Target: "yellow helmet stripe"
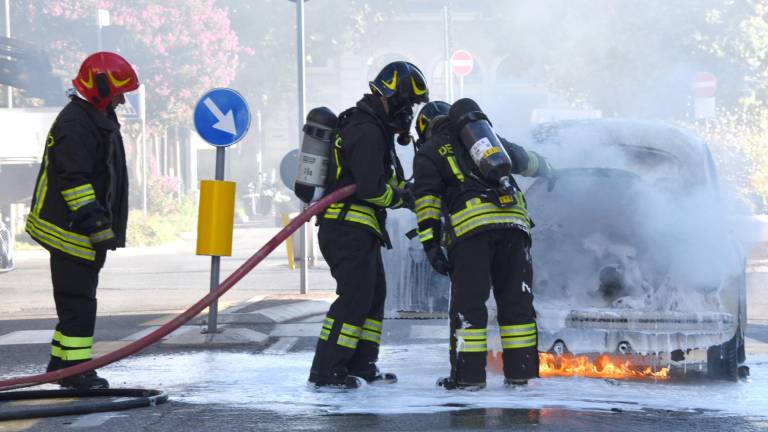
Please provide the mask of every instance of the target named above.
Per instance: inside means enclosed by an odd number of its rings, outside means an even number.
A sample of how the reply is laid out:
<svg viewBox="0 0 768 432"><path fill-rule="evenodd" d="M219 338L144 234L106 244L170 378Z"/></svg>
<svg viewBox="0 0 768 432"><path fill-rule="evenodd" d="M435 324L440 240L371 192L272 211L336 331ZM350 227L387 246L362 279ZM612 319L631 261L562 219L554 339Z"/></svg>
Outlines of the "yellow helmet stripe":
<svg viewBox="0 0 768 432"><path fill-rule="evenodd" d="M426 122L426 118L423 114L419 116L418 121L418 125L419 131L423 133L425 130L427 126Z"/></svg>
<svg viewBox="0 0 768 432"><path fill-rule="evenodd" d="M417 96L425 94L427 90L426 87L423 89L419 89L413 77L411 77L411 81L413 90L415 94Z"/></svg>
<svg viewBox="0 0 768 432"><path fill-rule="evenodd" d="M93 87L93 71L89 69L88 79L87 81L80 78L79 81L88 89L92 89Z"/></svg>
<svg viewBox="0 0 768 432"><path fill-rule="evenodd" d="M107 73L113 85L118 88L123 86L128 83L131 79L131 77L129 77L124 80L120 80L116 79L109 71Z"/></svg>
<svg viewBox="0 0 768 432"><path fill-rule="evenodd" d="M382 82L385 86L386 87L391 90L395 90L397 85L397 79L398 77L397 70L395 70L394 74L391 80L387 81L382 79Z"/></svg>

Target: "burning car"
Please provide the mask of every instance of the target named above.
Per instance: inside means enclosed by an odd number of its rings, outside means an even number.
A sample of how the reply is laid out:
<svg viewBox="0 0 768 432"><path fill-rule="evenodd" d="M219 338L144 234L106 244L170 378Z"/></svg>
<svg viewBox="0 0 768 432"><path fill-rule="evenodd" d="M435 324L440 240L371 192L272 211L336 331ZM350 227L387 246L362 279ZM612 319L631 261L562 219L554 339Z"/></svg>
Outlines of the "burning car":
<svg viewBox="0 0 768 432"><path fill-rule="evenodd" d="M681 370L699 368L712 378L736 379L747 372L745 366L744 333L746 322L745 256L732 234L728 202L720 191L714 163L705 142L681 130L661 123L608 119L546 123L532 129L528 146L548 156L558 171L556 177L536 180L525 192L534 223L532 252L539 331L539 344L544 366L554 367L554 355L607 355L649 357L669 368Z"/></svg>

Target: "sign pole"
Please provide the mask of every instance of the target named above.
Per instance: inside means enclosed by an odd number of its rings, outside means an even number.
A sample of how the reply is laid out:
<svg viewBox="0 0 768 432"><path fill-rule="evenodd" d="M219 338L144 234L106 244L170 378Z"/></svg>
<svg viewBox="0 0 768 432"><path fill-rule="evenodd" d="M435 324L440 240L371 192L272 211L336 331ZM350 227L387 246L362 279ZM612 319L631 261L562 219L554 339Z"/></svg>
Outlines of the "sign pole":
<svg viewBox="0 0 768 432"><path fill-rule="evenodd" d="M220 279L220 256L211 256L211 268L210 291L212 292L218 287ZM225 164L225 147L216 147L216 154L215 180L224 180ZM207 334L213 334L217 333L217 324L218 298L210 304L209 309Z"/></svg>
<svg viewBox="0 0 768 432"><path fill-rule="evenodd" d="M236 91L224 88L218 88L209 91L201 97L194 109L194 123L199 135L206 141L216 147L215 180L201 180L198 222L197 255L211 256L210 292L219 287L221 256L232 256L236 186L234 182L225 181L226 156L225 148L241 140L245 135L250 125L251 116L245 99ZM207 327L203 332L209 334L211 338L217 331L218 300L210 303Z"/></svg>
<svg viewBox="0 0 768 432"><path fill-rule="evenodd" d="M296 0L297 52L298 88L298 128L297 130L299 147L301 144L301 138L305 115L305 56L304 33L304 0ZM307 243L308 224L304 223L300 230L300 288L300 293L305 295L308 291L307 256ZM305 210L307 206L302 203L301 210Z"/></svg>

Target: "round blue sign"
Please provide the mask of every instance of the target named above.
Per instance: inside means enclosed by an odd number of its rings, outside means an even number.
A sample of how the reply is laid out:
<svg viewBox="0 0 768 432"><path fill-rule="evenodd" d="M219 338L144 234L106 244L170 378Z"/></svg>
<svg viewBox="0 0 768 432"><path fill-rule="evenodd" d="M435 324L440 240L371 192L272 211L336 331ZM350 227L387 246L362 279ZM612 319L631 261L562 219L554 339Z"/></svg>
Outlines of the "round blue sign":
<svg viewBox="0 0 768 432"><path fill-rule="evenodd" d="M250 113L246 101L237 91L226 88L218 88L209 91L201 97L195 107L194 114L194 125L199 135L209 144L219 147L229 146L241 140L248 131L250 124Z"/></svg>

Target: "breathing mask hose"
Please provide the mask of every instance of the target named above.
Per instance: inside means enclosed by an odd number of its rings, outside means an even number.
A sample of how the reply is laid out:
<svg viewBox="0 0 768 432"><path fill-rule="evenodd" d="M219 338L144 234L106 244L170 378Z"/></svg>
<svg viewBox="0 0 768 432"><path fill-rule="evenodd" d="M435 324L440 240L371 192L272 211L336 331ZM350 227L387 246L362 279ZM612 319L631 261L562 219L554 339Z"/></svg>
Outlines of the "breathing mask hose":
<svg viewBox="0 0 768 432"><path fill-rule="evenodd" d="M284 242L290 235L313 217L321 212L332 203L342 200L354 194L356 190L356 185L349 185L332 192L307 208L281 230L260 249L213 290L185 311L164 325L145 336L119 349L94 359L63 369L41 374L8 379L0 381L0 391L28 387L56 381L102 367L115 362L136 353L152 344L157 342L195 317L213 302L225 293L244 277L276 248Z"/></svg>

